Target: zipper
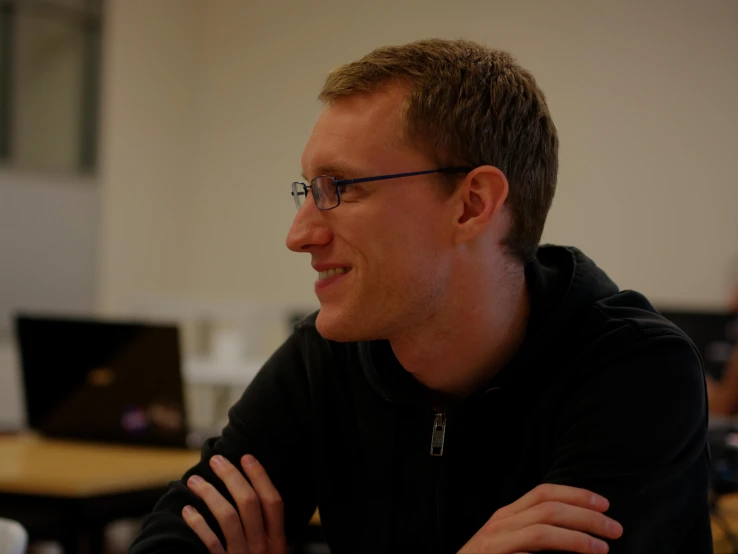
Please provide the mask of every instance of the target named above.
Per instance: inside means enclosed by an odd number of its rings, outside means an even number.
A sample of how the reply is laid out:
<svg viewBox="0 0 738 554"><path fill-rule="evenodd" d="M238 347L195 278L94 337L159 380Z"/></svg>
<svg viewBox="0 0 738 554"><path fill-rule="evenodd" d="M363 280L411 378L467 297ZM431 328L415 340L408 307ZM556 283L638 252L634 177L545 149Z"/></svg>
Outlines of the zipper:
<svg viewBox="0 0 738 554"><path fill-rule="evenodd" d="M447 421L447 417L445 413L436 411L434 420L430 452L430 455L439 457L443 455L443 452Z"/></svg>
<svg viewBox="0 0 738 554"><path fill-rule="evenodd" d="M446 414L442 412L435 412L434 417L430 453L432 458L434 481L433 508L435 546L434 551L442 553L444 548L442 510L443 500L443 454L447 422L448 419Z"/></svg>

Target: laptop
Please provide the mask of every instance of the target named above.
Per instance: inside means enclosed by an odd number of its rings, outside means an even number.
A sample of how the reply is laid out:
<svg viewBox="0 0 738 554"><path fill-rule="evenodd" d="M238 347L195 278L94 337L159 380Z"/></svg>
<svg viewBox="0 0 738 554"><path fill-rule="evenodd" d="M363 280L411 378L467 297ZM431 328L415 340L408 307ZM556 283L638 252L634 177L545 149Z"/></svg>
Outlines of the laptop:
<svg viewBox="0 0 738 554"><path fill-rule="evenodd" d="M692 311L660 310L661 314L680 328L689 336L702 355L706 374L716 379L720 380L730 359L733 349L738 343L738 314L727 312L708 312Z"/></svg>
<svg viewBox="0 0 738 554"><path fill-rule="evenodd" d="M24 315L15 317L15 329L18 343L24 388L28 427L48 437L150 446L187 447L187 425L181 371L179 336L177 326Z"/></svg>

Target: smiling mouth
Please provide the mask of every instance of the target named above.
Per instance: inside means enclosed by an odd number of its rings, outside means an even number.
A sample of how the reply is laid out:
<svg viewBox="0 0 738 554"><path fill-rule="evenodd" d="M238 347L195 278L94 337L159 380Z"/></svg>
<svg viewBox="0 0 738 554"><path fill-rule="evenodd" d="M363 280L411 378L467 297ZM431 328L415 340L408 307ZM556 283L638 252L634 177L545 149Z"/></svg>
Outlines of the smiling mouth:
<svg viewBox="0 0 738 554"><path fill-rule="evenodd" d="M340 268L332 268L325 271L320 271L318 277L318 281L320 281L335 276L344 274L349 272L351 268L349 267L344 267Z"/></svg>

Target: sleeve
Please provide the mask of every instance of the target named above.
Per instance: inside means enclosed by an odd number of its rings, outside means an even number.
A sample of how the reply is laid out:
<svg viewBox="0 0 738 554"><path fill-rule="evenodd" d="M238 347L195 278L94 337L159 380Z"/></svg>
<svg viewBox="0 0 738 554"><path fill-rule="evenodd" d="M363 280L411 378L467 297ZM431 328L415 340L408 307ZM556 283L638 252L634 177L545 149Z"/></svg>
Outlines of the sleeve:
<svg viewBox="0 0 738 554"><path fill-rule="evenodd" d="M287 540L291 542L307 524L316 506L316 497L310 473L312 465L310 433L311 404L308 380L297 334L293 334L273 355L261 369L239 400L229 411L229 420L220 437L209 439L203 447L200 462L184 474L181 481L171 482L167 491L155 506L153 512L144 522L140 533L130 546L129 554L168 554L207 553L207 549L197 536L186 524L181 516L182 507L189 504L198 509L223 543L223 535L215 519L202 500L189 491L185 483L191 475L197 474L215 486L225 498L234 503L225 486L210 469L208 462L213 455L220 454L227 458L241 471L240 458L247 453L254 455L265 468L284 501Z"/></svg>
<svg viewBox="0 0 738 554"><path fill-rule="evenodd" d="M616 360L584 378L555 426L553 460L543 482L580 487L600 494L610 501L608 515L622 524L624 531L620 539L609 542L611 554L646 554L689 552L712 552L707 496L709 477L709 457L706 445L707 409L704 376L700 357L689 342L680 336L672 335L642 340L632 348L618 354Z"/></svg>

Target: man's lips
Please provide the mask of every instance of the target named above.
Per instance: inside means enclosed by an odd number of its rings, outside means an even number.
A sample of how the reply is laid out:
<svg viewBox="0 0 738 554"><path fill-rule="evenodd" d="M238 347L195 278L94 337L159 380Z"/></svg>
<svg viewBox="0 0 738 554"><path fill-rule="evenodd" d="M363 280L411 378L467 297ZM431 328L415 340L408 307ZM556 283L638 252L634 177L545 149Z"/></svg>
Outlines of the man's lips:
<svg viewBox="0 0 738 554"><path fill-rule="evenodd" d="M347 268L351 268L351 265L349 263L341 262L325 262L321 263L312 263L312 268L319 272L325 271L330 269Z"/></svg>
<svg viewBox="0 0 738 554"><path fill-rule="evenodd" d="M318 277L315 283L315 291L317 295L324 291L338 281L342 280L352 271L352 267L348 264L335 262L337 263L328 263L314 264L313 266L318 272Z"/></svg>

